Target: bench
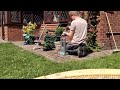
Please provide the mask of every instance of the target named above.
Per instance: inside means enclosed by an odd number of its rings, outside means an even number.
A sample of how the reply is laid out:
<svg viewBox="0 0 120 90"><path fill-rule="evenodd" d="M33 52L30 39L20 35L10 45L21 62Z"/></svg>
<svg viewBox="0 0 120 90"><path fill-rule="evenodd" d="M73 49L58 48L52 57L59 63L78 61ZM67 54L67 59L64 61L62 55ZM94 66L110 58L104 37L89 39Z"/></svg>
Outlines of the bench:
<svg viewBox="0 0 120 90"><path fill-rule="evenodd" d="M36 40L38 40L41 34L43 35L41 37L40 40L43 40L44 39L44 36L46 34L46 30L48 30L49 31L49 35L54 35L55 33L56 28L58 27L59 24L58 23L57 24L42 24L39 30L39 32L36 34L34 33L34 36L36 38ZM45 29L44 32L43 32L43 29ZM65 27L62 28L65 29ZM42 33L43 33L43 34Z"/></svg>
<svg viewBox="0 0 120 90"><path fill-rule="evenodd" d="M49 30L49 33L50 35L54 35L55 29L58 27L58 24L43 24L41 25L40 29L36 29L36 30L34 30L34 32L32 36L34 36L35 39L35 42L39 42L37 41L38 40L41 34L43 35L42 35L40 40L43 40L44 36L46 32L46 30ZM44 32L43 29L45 29ZM43 33L43 34L42 34Z"/></svg>
<svg viewBox="0 0 120 90"><path fill-rule="evenodd" d="M42 41L46 32L46 30L48 30L50 35L54 35L55 30L58 26L58 24L42 24L40 30L40 34L39 34L40 36L42 32L43 32L41 39ZM45 29L44 32L43 31L43 29Z"/></svg>

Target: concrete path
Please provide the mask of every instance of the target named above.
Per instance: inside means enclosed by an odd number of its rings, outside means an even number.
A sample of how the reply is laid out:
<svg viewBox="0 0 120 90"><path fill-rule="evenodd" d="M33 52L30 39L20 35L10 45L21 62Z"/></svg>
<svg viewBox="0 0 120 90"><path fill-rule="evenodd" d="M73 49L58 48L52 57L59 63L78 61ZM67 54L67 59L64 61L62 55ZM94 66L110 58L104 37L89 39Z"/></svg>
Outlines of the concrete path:
<svg viewBox="0 0 120 90"><path fill-rule="evenodd" d="M7 43L7 41L3 40L0 38L0 43Z"/></svg>
<svg viewBox="0 0 120 90"><path fill-rule="evenodd" d="M120 69L82 69L81 70L77 70L67 71L58 73L50 74L52 75L41 76L33 79L120 79Z"/></svg>

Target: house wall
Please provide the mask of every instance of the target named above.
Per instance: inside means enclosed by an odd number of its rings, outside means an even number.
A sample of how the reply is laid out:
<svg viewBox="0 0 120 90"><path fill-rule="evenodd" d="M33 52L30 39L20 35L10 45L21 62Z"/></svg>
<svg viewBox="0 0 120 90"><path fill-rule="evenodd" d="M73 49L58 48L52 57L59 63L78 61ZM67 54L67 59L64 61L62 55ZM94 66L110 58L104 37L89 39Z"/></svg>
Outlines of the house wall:
<svg viewBox="0 0 120 90"><path fill-rule="evenodd" d="M25 18L29 19L28 22L29 20L34 22L38 24L38 28L40 26L43 18L43 12L41 11L37 12L36 10L35 12L33 11L28 12L30 11L18 11L18 13L11 13L11 11L4 11L4 15L3 13L4 17L4 24L5 26L4 27L5 29L3 33L2 34L1 23L0 26L0 38L3 38L1 39L5 38L6 41L20 41L24 40L23 35L22 37L22 32L21 28L22 30L22 25L26 23L23 23L23 18L27 19ZM0 16L0 23L1 21L1 14ZM17 21L16 23L16 19L18 19ZM30 15L31 16L28 15L29 13ZM6 37L3 36L4 34L5 36ZM10 18L13 17L12 19ZM13 10L12 12L14 12ZM26 17L27 16L29 17ZM32 18L29 18L30 17Z"/></svg>
<svg viewBox="0 0 120 90"><path fill-rule="evenodd" d="M110 31L108 25L104 11L100 11L100 21L98 25L97 26L98 33L97 34L97 42L102 48L103 49L110 49L115 48L114 45L113 40L110 34L110 37L107 37L106 32L109 32ZM21 30L22 26L18 25L8 25L6 26L5 27L5 40L8 41L23 41L24 39L22 35L22 31ZM108 15L111 25L113 32L120 32L120 11L114 11L114 12L113 14L109 13L108 14ZM120 35L114 35L115 37L115 41L116 39L117 46L120 46L120 40L119 42L120 38ZM0 38L2 35L2 31L0 27Z"/></svg>
<svg viewBox="0 0 120 90"><path fill-rule="evenodd" d="M5 26L4 30L6 31L4 31L5 35L5 40L8 41L20 41L24 40L22 36L22 34L21 27L16 25L8 26L10 25L6 26ZM0 26L0 31L3 31L1 29L1 28ZM1 34L2 32L0 32Z"/></svg>
<svg viewBox="0 0 120 90"><path fill-rule="evenodd" d="M22 34L21 26L19 26L15 25L17 26L13 25L12 26L8 26L8 28L6 32L8 33L8 40L11 41L21 41L25 39L23 37Z"/></svg>
<svg viewBox="0 0 120 90"><path fill-rule="evenodd" d="M107 37L106 32L110 32L108 24L104 11L101 11L100 14L100 21L98 25L97 26L98 33L97 34L97 41L102 48L103 49L110 49L115 48L115 46L113 42L113 39L110 34L110 37ZM115 32L119 32L120 34L120 11L114 11L113 14L109 13L108 12L108 16L110 23L111 27L114 33ZM117 45L118 46L120 46L120 35L118 34L116 35L114 35Z"/></svg>
<svg viewBox="0 0 120 90"><path fill-rule="evenodd" d="M16 25L12 24L14 25L7 25L4 27L5 31L4 32L5 36L5 40L8 41L24 41L24 39L22 35L23 33L21 29L22 29L22 26L20 25ZM34 35L38 36L39 34L37 30L33 32L34 34ZM2 39L2 30L0 26L0 35Z"/></svg>

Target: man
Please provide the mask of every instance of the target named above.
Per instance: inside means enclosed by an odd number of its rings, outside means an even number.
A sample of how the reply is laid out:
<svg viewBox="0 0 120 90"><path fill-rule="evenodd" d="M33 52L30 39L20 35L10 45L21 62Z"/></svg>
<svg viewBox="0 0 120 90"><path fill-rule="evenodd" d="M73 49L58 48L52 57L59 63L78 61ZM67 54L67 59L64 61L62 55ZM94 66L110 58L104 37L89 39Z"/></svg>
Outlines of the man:
<svg viewBox="0 0 120 90"><path fill-rule="evenodd" d="M70 39L70 44L69 42L66 46L66 51L70 52L69 51L70 49L70 51L78 48L80 44L85 44L86 43L85 40L87 37L87 24L86 20L82 19L77 11L71 11L70 10L69 15L72 20L70 27L69 26L70 31L68 32L63 32L62 36L63 35L65 35L69 37Z"/></svg>

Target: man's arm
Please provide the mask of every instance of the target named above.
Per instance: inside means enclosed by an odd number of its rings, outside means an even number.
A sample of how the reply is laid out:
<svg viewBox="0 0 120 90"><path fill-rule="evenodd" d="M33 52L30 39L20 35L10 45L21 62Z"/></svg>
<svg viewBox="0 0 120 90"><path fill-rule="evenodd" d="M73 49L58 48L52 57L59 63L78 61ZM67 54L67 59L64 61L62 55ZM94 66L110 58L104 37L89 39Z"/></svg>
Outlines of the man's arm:
<svg viewBox="0 0 120 90"><path fill-rule="evenodd" d="M70 30L69 32L66 32L66 35L72 40L74 34L74 30Z"/></svg>
<svg viewBox="0 0 120 90"><path fill-rule="evenodd" d="M65 33L67 34L66 35L72 40L75 30L75 26L74 22L71 22L71 26L69 26L70 31Z"/></svg>
<svg viewBox="0 0 120 90"><path fill-rule="evenodd" d="M74 30L69 30L69 32L67 32L68 30L65 32L64 31L62 35L65 36L67 36L70 42L73 38L74 32Z"/></svg>

